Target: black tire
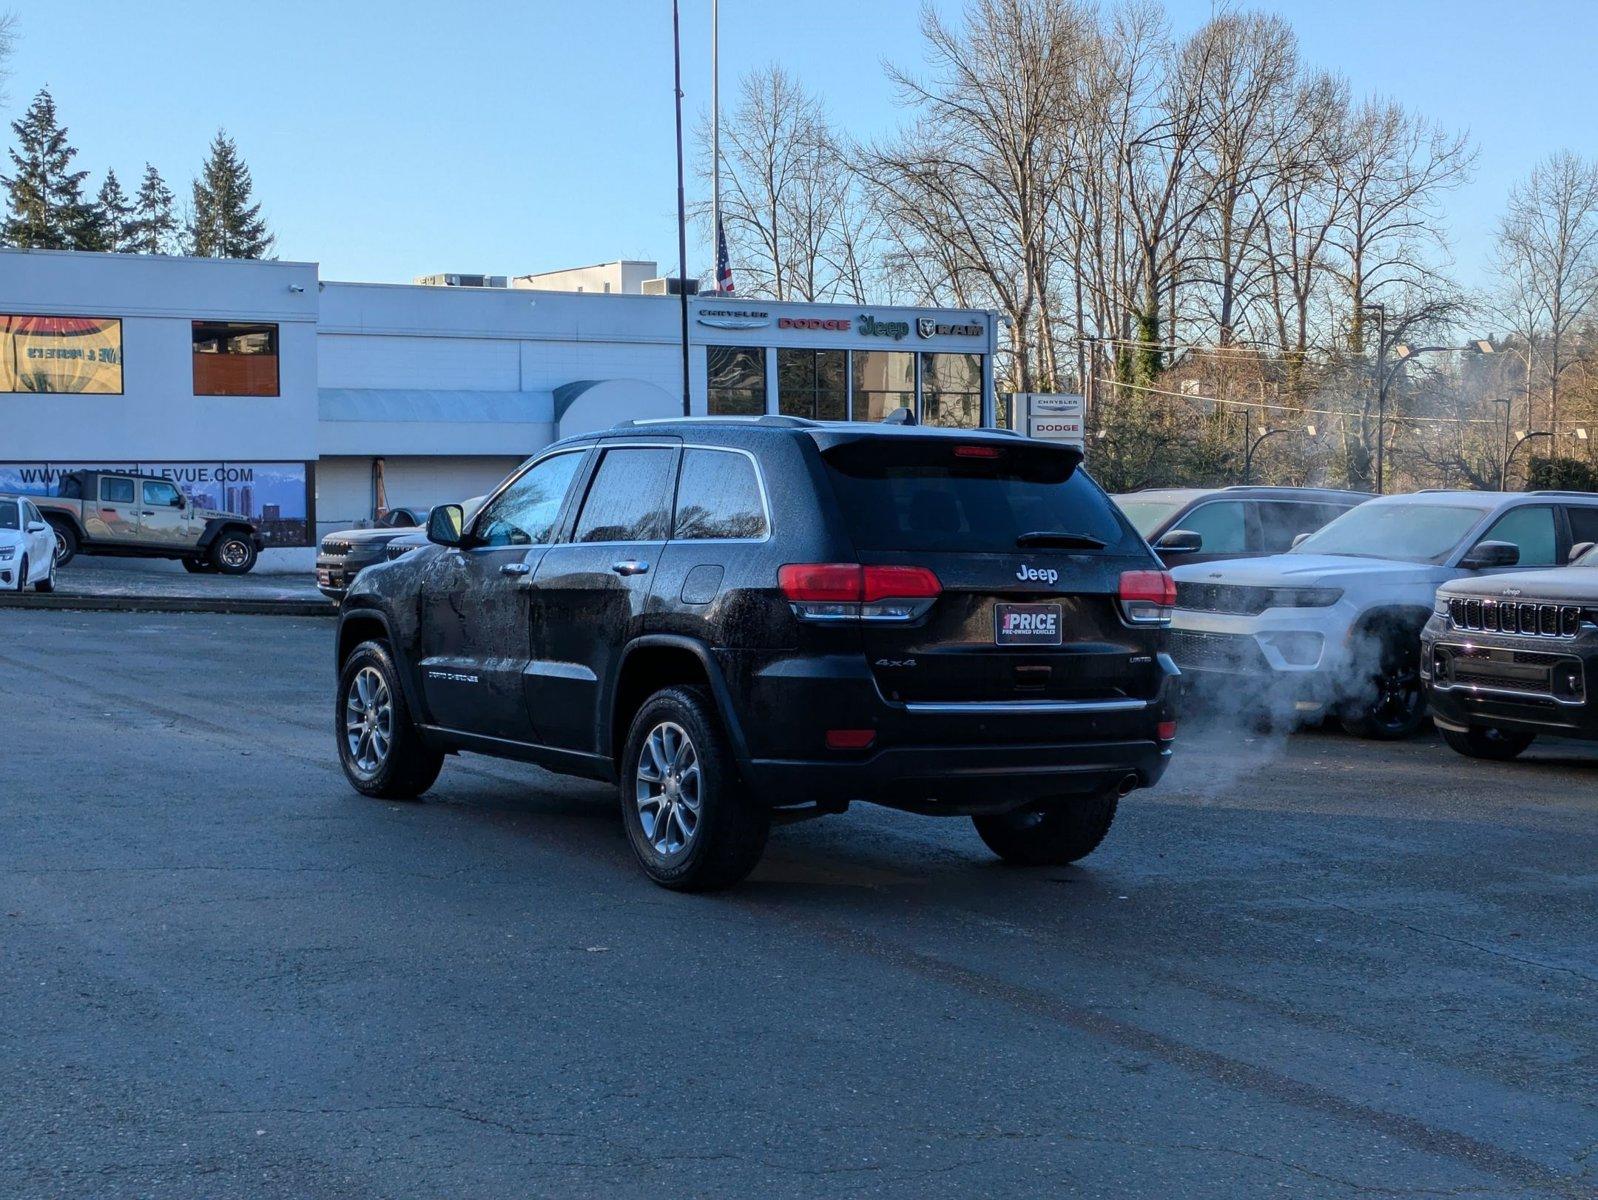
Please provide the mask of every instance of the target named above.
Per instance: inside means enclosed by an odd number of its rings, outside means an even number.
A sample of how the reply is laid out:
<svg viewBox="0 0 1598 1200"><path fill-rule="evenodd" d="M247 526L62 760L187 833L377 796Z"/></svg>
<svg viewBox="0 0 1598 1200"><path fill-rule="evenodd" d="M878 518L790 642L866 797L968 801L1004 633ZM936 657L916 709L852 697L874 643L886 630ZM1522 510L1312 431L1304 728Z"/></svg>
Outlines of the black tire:
<svg viewBox="0 0 1598 1200"><path fill-rule="evenodd" d="M1118 794L1112 790L1084 797L1061 797L1008 813L974 816L972 820L978 834L991 850L1006 862L1029 866L1058 866L1078 861L1094 851L1108 833L1118 809Z"/></svg>
<svg viewBox="0 0 1598 1200"><path fill-rule="evenodd" d="M24 553L17 568L17 573L14 583L14 590L19 593L23 592L27 586L27 579L29 572L29 562L27 557Z"/></svg>
<svg viewBox="0 0 1598 1200"><path fill-rule="evenodd" d="M1376 671L1366 679L1364 693L1344 708L1340 715L1343 728L1351 735L1373 740L1394 741L1412 738L1426 723L1429 709L1420 679L1420 649L1418 635L1404 637L1391 635L1382 639L1369 656L1377 663Z"/></svg>
<svg viewBox="0 0 1598 1200"><path fill-rule="evenodd" d="M52 559L49 570L44 579L38 581L33 585L37 593L52 593L55 589L55 582L56 562Z"/></svg>
<svg viewBox="0 0 1598 1200"><path fill-rule="evenodd" d="M222 574L235 576L247 574L256 564L258 552L252 538L246 533L226 529L217 536L210 549L209 559L213 568Z"/></svg>
<svg viewBox="0 0 1598 1200"><path fill-rule="evenodd" d="M340 673L335 703L334 730L341 765L351 786L364 795L385 799L418 799L438 778L444 759L443 753L429 746L412 720L391 654L385 644L369 640L358 645L346 659ZM352 692L358 692L358 682L365 671L375 672L384 686L389 707L387 749L365 765L357 757L358 746L351 746Z"/></svg>
<svg viewBox="0 0 1598 1200"><path fill-rule="evenodd" d="M655 693L642 705L631 724L619 766L619 803L628 839L645 873L657 884L673 890L695 892L722 889L744 880L762 856L770 828L770 812L749 795L728 747L709 691L699 686L675 686ZM656 731L669 725L686 735L698 774L691 790L688 780L694 768L685 768L671 801L656 803L651 819L660 819L668 804L682 814L678 825L669 814L663 820L665 850L657 847L652 831L647 830L639 790L651 784L640 775L640 762ZM689 794L698 802L691 835L686 832L686 819L695 812ZM660 781L663 802L669 770ZM679 846L670 845L675 835L681 835Z"/></svg>
<svg viewBox="0 0 1598 1200"><path fill-rule="evenodd" d="M1474 758L1504 762L1514 760L1529 747L1535 739L1536 734L1510 731L1488 726L1471 726L1465 733L1439 727L1439 731L1447 744L1459 754Z"/></svg>
<svg viewBox="0 0 1598 1200"><path fill-rule="evenodd" d="M216 569L214 565L209 559L193 558L183 558L181 563L186 571L193 574L208 573L213 573Z"/></svg>
<svg viewBox="0 0 1598 1200"><path fill-rule="evenodd" d="M56 539L55 563L57 567L65 565L75 557L79 549L79 540L75 529L63 522L51 522Z"/></svg>

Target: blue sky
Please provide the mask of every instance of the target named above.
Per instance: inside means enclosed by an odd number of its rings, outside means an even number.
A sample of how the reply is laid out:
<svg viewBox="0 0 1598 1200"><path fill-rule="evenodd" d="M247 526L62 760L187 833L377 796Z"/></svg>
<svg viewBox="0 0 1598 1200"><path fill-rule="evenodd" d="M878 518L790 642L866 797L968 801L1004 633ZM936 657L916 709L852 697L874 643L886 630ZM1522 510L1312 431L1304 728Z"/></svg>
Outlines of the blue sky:
<svg viewBox="0 0 1598 1200"><path fill-rule="evenodd" d="M217 125L226 126L250 164L282 257L320 261L324 278L399 281L433 270L521 273L623 257L675 260L669 1L661 0L390 1L280 0L264 7L156 0L0 0L18 15L21 35L2 119L12 121L38 87L48 83L95 185L108 165L130 184L149 158L176 189L185 189ZM1525 0L1518 5L1462 0L1293 0L1258 5L1291 18L1309 61L1345 72L1359 91L1383 91L1474 136L1481 150L1476 177L1448 206L1458 272L1469 285L1481 282L1494 224L1508 186L1550 150L1595 154L1598 42L1591 0ZM744 69L776 60L823 96L837 122L862 135L890 129L899 118L879 63L919 61L916 0L722 0L723 95ZM709 0L683 0L685 116L690 125L709 106ZM1212 11L1208 0L1170 0L1178 27L1194 26ZM690 245L690 270L704 265L708 255Z"/></svg>

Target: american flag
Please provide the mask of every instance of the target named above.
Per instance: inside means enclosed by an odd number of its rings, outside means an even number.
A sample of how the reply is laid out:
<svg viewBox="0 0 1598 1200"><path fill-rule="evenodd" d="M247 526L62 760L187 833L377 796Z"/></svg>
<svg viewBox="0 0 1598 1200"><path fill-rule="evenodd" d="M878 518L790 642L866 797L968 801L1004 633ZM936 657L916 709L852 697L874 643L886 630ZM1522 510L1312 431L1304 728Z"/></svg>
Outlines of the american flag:
<svg viewBox="0 0 1598 1200"><path fill-rule="evenodd" d="M735 290L725 235L724 225L718 218L717 229L716 292L724 294L733 294Z"/></svg>

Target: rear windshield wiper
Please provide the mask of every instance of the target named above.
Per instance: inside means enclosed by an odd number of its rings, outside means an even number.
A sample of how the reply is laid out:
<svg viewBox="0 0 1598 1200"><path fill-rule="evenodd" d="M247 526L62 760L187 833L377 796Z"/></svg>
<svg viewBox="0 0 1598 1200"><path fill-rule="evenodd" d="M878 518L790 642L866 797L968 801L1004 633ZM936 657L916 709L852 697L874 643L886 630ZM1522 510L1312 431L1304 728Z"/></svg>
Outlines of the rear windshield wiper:
<svg viewBox="0 0 1598 1200"><path fill-rule="evenodd" d="M1020 534L1016 539L1016 546L1021 547L1029 547L1033 546L1069 549L1104 549L1108 543L1096 537L1087 534L1065 531L1034 531Z"/></svg>

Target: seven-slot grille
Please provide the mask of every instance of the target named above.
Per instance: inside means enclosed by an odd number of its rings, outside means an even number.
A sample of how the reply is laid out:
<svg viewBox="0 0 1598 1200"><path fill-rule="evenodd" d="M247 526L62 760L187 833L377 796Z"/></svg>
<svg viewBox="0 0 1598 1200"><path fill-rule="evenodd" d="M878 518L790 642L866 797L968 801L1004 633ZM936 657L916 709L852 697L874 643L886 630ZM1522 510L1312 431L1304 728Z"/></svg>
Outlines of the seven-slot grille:
<svg viewBox="0 0 1598 1200"><path fill-rule="evenodd" d="M1549 603L1452 598L1448 601L1450 622L1455 629L1502 633L1522 636L1573 637L1579 633L1583 619L1583 610L1580 606Z"/></svg>
<svg viewBox="0 0 1598 1200"><path fill-rule="evenodd" d="M1269 607L1273 589L1258 586L1184 582L1178 582L1176 607L1191 611L1204 611L1248 615L1259 614Z"/></svg>
<svg viewBox="0 0 1598 1200"><path fill-rule="evenodd" d="M332 556L347 556L352 550L352 543L340 540L323 540L320 548L322 553Z"/></svg>

